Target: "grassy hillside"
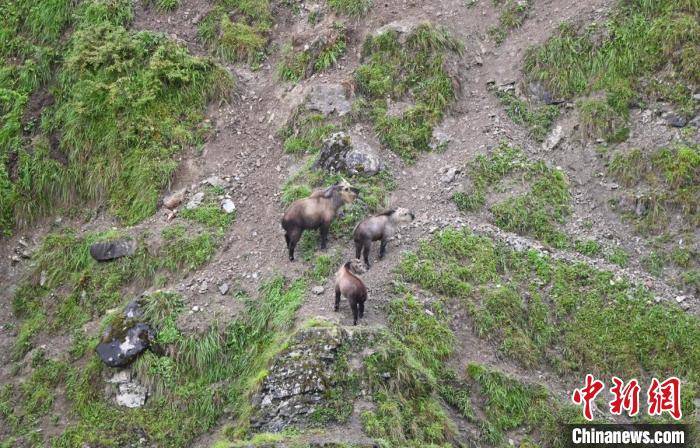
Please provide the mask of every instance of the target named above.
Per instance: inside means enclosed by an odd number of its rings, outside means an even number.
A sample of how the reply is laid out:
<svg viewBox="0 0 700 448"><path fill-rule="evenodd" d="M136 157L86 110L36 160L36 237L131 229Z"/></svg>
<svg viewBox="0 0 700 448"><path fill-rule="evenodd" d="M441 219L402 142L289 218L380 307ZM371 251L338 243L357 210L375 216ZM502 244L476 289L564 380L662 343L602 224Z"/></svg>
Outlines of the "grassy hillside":
<svg viewBox="0 0 700 448"><path fill-rule="evenodd" d="M0 225L6 235L18 224L26 224L38 217L61 206L89 201L105 204L113 214L128 224L139 222L154 212L160 191L168 184L177 166L174 156L187 148L201 143L208 130L202 122L204 105L211 99L225 97L233 84L226 71L210 60L195 57L161 34L127 30L134 13L129 0L83 2L47 0L39 2L3 2L0 36L3 64L0 74L0 113L3 117L0 133Z"/></svg>

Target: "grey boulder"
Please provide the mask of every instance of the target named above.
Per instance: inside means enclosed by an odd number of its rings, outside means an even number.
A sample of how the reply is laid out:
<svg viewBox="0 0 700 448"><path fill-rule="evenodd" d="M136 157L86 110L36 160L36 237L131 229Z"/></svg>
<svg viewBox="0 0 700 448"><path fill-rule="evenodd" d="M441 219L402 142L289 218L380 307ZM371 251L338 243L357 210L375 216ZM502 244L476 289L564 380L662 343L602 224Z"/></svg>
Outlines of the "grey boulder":
<svg viewBox="0 0 700 448"><path fill-rule="evenodd" d="M136 249L136 241L124 239L122 240L117 240L93 243L90 247L90 253L93 258L98 261L108 261L126 256L130 256L134 254Z"/></svg>
<svg viewBox="0 0 700 448"><path fill-rule="evenodd" d="M114 332L112 328L108 328L103 335L102 342L96 348L97 353L105 364L110 367L123 367L129 364L133 361L143 352L150 347L151 342L154 338L154 333L150 326L145 323L138 323L126 330Z"/></svg>
<svg viewBox="0 0 700 448"><path fill-rule="evenodd" d="M331 173L344 172L354 175L371 176L380 172L384 167L384 163L370 146L366 143L357 139L353 142L350 136L343 132L339 132L333 134L323 142L322 148L318 158L314 164L314 169L322 169Z"/></svg>
<svg viewBox="0 0 700 448"><path fill-rule="evenodd" d="M311 111L316 111L326 116L334 113L339 116L343 116L351 111L351 104L346 95L346 91L344 86L340 84L321 84L313 86L307 98L307 109Z"/></svg>

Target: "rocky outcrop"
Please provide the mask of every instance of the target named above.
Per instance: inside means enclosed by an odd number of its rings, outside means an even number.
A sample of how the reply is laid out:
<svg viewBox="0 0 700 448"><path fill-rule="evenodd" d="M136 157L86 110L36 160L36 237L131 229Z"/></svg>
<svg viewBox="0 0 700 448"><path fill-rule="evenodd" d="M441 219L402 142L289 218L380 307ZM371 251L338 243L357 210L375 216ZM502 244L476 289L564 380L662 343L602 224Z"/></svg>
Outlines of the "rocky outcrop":
<svg viewBox="0 0 700 448"><path fill-rule="evenodd" d="M148 396L148 389L134 380L131 373L127 370L121 370L114 374L111 378L107 379L106 396L107 399L113 398L117 405L129 408L135 408L142 407L145 403Z"/></svg>
<svg viewBox="0 0 700 448"><path fill-rule="evenodd" d="M139 303L135 301L130 303L123 312L103 333L100 344L96 347L96 351L104 363L110 367L123 367L129 364L148 348L155 337L153 330L147 323L139 322L143 314Z"/></svg>
<svg viewBox="0 0 700 448"><path fill-rule="evenodd" d="M98 261L109 261L126 256L130 256L134 254L137 246L134 240L123 239L119 240L100 242L95 243L90 246L90 253L93 258Z"/></svg>
<svg viewBox="0 0 700 448"><path fill-rule="evenodd" d="M253 400L254 411L250 426L259 431L279 432L290 426L304 427L309 421L310 415L317 409L323 406L326 392L335 386L333 373L339 347L347 341L348 334L338 326L302 329L291 340L288 347L276 357L258 394Z"/></svg>
<svg viewBox="0 0 700 448"><path fill-rule="evenodd" d="M342 117L351 111L351 104L346 95L346 90L344 86L340 84L321 84L313 86L307 97L307 102L306 106L308 110L318 112L326 116L333 114Z"/></svg>
<svg viewBox="0 0 700 448"><path fill-rule="evenodd" d="M338 173L343 172L353 175L371 176L380 172L384 167L384 163L370 146L365 142L357 138L353 138L345 132L338 132L333 134L323 142L322 148L318 158L314 164L314 169L323 169L331 173Z"/></svg>

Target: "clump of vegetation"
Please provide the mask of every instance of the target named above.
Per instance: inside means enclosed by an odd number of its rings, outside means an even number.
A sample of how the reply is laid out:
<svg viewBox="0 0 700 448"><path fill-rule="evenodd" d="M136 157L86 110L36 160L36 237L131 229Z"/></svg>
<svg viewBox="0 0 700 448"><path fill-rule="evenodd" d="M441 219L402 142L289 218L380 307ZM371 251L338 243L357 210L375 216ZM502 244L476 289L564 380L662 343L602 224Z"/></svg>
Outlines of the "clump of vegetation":
<svg viewBox="0 0 700 448"><path fill-rule="evenodd" d="M456 427L437 401L438 384L436 377L442 369L443 363L453 350L454 336L444 321L444 317L436 307L439 317L425 313L422 307L411 296L391 302L389 313L391 331L379 345L378 351L365 359L365 376L370 384L376 406L375 410L363 412L361 417L365 431L383 446L406 446L417 447L432 444L439 445L453 441L456 435Z"/></svg>
<svg viewBox="0 0 700 448"><path fill-rule="evenodd" d="M41 247L34 256L31 274L19 287L13 300L13 308L17 317L23 319L15 346L14 359L21 359L32 347L32 340L39 332L64 330L66 334L123 302L122 289L133 282L144 285L153 280L158 272L173 272L180 269L193 270L209 260L216 248L216 240L209 232L201 232L195 237L187 236L184 227L174 226L163 230L164 245L156 251L148 250L144 239L139 239L136 253L132 256L124 257L109 263L99 263L90 256L90 245L96 242L113 240L126 236L114 231L79 236L70 231L48 235Z"/></svg>
<svg viewBox="0 0 700 448"><path fill-rule="evenodd" d="M223 231L231 225L235 220L236 216L236 212L228 213L222 209L221 202L218 197L219 191L213 188L209 188L205 193L204 201L197 207L189 209L185 208L179 213L182 218L194 221L207 226L212 229Z"/></svg>
<svg viewBox="0 0 700 448"><path fill-rule="evenodd" d="M494 39L497 45L503 44L508 34L514 29L520 28L527 17L532 6L532 0L494 0L494 4L501 9L498 25L494 25L489 29L489 33Z"/></svg>
<svg viewBox="0 0 700 448"><path fill-rule="evenodd" d="M102 376L106 368L94 352L80 368L53 361L41 362L42 367L35 371L36 380L31 387L7 385L0 393L0 418L11 423L23 415L22 425L12 432L19 439L29 437L39 445L51 443L55 446L78 446L104 440L120 444L136 443L145 434L151 443L177 447L187 446L197 434L211 429L225 412L235 409L238 417L248 412L248 392L285 339L304 294L305 286L302 280L289 284L282 278L275 278L262 286L259 300L240 298L246 302L247 312L224 327L215 327L202 335L181 334L173 323L182 308L179 296L168 293L156 293L146 298L145 310L147 318L159 329L158 340L164 354L146 352L135 362L133 370L139 382L148 385L153 392L146 407L128 410L114 406L104 398ZM36 417L49 414L53 411L52 397L56 397L63 384L75 418L54 440L43 440L43 433L35 430ZM41 410L30 404L40 396ZM8 399L17 405L7 407Z"/></svg>
<svg viewBox="0 0 700 448"><path fill-rule="evenodd" d="M514 123L526 126L531 137L540 142L544 141L553 123L559 115L559 107L552 105L534 105L517 97L514 92L501 89L496 89L495 94L501 101L508 115Z"/></svg>
<svg viewBox="0 0 700 448"><path fill-rule="evenodd" d="M486 203L486 193L504 182L507 177L512 177L511 189L516 181L531 187L526 193L510 197L490 207L493 222L502 229L524 235L530 235L556 247L564 247L568 245L567 237L557 228L570 213L570 195L566 178L563 172L548 167L541 161L528 161L519 149L510 146L505 142L501 142L490 155L479 155L469 166L472 183L470 191L456 193L453 198L459 210L470 211L480 210Z"/></svg>
<svg viewBox="0 0 700 448"><path fill-rule="evenodd" d="M328 3L331 9L337 13L355 17L365 16L372 6L372 0L328 0Z"/></svg>
<svg viewBox="0 0 700 448"><path fill-rule="evenodd" d="M615 264L621 267L625 267L629 260L629 255L624 249L620 248L613 248L611 252L607 254L606 258L608 262Z"/></svg>
<svg viewBox="0 0 700 448"><path fill-rule="evenodd" d="M177 8L179 4L179 0L147 0L147 3L154 4L160 9L164 11L173 11Z"/></svg>
<svg viewBox="0 0 700 448"><path fill-rule="evenodd" d="M489 239L472 235L465 230L448 229L421 244L418 251L405 255L399 268L403 279L430 291L459 299L474 318L476 334L497 343L500 354L530 367L542 364L549 365L561 373L578 372L584 367L587 373L643 378L651 376L661 377L674 375L694 383L699 380L700 351L694 342L700 335L700 320L672 304L654 304L652 294L642 287L631 284L610 272L600 271L586 264L572 264L551 259L532 250L519 252L495 244Z"/></svg>
<svg viewBox="0 0 700 448"><path fill-rule="evenodd" d="M279 133L279 137L283 139L283 147L285 152L291 154L316 154L321 150L322 142L333 133L341 129L341 126L328 119L321 114L309 112L302 106L294 112L287 124Z"/></svg>
<svg viewBox="0 0 700 448"><path fill-rule="evenodd" d="M54 6L36 5L23 20L10 21L2 36L15 40L2 57L25 59L27 72L22 76L22 66L8 65L0 77L0 86L9 102L0 111L6 117L0 136L0 224L7 233L16 223L25 224L49 209L76 199L104 201L115 215L128 224L135 223L154 213L160 191L169 181L177 166L173 156L202 139L208 129L201 125L203 108L208 100L225 94L233 83L225 70L208 60L194 57L161 34L145 32L135 33L127 31L123 26L133 17L129 2L104 3L96 1L84 3L74 15L72 8L54 10ZM66 41L63 60L59 59L54 49L34 47L20 35L25 26L36 26L36 32L57 44L58 33L70 20L60 20L52 15L59 12L75 18L75 33ZM23 122L30 95L46 95L42 90L51 77L54 83L51 89L55 102L54 107L43 113L40 128L23 130ZM56 20L51 31L47 22L42 26L32 14L46 14L52 12L39 20ZM6 11L12 17L23 9ZM117 53L123 55L117 61L112 56Z"/></svg>
<svg viewBox="0 0 700 448"><path fill-rule="evenodd" d="M268 0L218 0L215 6L199 24L199 36L212 50L216 55L225 60L232 62L242 61L251 64L258 64L263 61L269 40L269 36L273 23L271 8Z"/></svg>
<svg viewBox="0 0 700 448"><path fill-rule="evenodd" d="M699 47L700 25L696 19L700 9L697 3L665 0L650 3L642 1L621 2L613 12L611 20L579 31L570 24L562 24L558 34L542 45L531 49L526 56L525 71L528 79L541 81L558 97L569 98L603 92L606 98L581 102L581 115L589 134L616 141L627 138L626 123L629 108L632 103L645 99L638 96L642 92L666 94L668 100L682 98L678 103L683 114L692 114L697 105L689 106L690 96L676 95L669 93L695 90L700 83L700 51ZM658 73L660 77L652 83L656 88L646 89L641 87ZM672 70L661 71L668 63Z"/></svg>
<svg viewBox="0 0 700 448"><path fill-rule="evenodd" d="M574 242L574 249L578 252L582 254L587 256L592 257L600 255L603 249L600 244L595 240L578 240Z"/></svg>
<svg viewBox="0 0 700 448"><path fill-rule="evenodd" d="M41 446L43 441L42 433L36 430L42 419L49 417L56 422L60 417L57 413L52 414L54 404L56 400L55 389L62 386L67 378L67 373L71 371L70 366L64 362L48 359L43 350L38 350L30 361L33 371L27 380L21 384L16 385L11 383L5 384L0 390L0 420L5 422L13 437L9 439L10 443L24 441L34 446Z"/></svg>
<svg viewBox="0 0 700 448"><path fill-rule="evenodd" d="M291 44L285 49L283 57L279 67L279 75L283 80L297 82L310 76L315 73L327 70L335 65L345 52L346 46L346 30L343 24L334 24L333 31L330 35L324 37L309 48L294 52Z"/></svg>
<svg viewBox="0 0 700 448"><path fill-rule="evenodd" d="M545 437L557 439L560 431L557 420L557 413L562 412L554 401L549 392L544 386L528 384L509 377L498 371L476 364L469 364L466 369L473 394L484 398L485 421L480 425L481 439L490 444L497 445L501 442L508 431L525 426L528 432L537 430Z"/></svg>
<svg viewBox="0 0 700 448"><path fill-rule="evenodd" d="M629 214L629 218L635 220L637 230L642 233L660 233L669 226L671 212L679 213L682 218L682 223L690 230L700 226L700 145L689 146L682 145L672 148L664 148L650 151L635 149L626 154L620 153L613 155L608 168L615 179L625 187L645 191L637 195L644 204L644 209L642 214Z"/></svg>
<svg viewBox="0 0 700 448"><path fill-rule="evenodd" d="M410 295L391 301L388 309L389 331L378 343L377 352L366 358L364 376L369 381L376 407L374 411L366 411L361 416L366 433L376 438L380 446L442 446L446 444L459 444L454 423L440 406L438 396L468 420L480 426L482 439L486 442L496 444L502 441L505 432L526 425L528 433L538 433L538 438L550 440L557 435L556 424L560 411L543 386L528 385L506 377L501 372L470 364L465 378L447 367L447 362L455 350L455 339L443 300L423 305ZM473 407L484 401L481 414L485 417L477 417Z"/></svg>
<svg viewBox="0 0 700 448"><path fill-rule="evenodd" d="M419 152L429 151L433 126L438 123L454 100L456 95L453 81L445 67L445 60L451 54L461 54L464 46L445 29L426 23L419 26L404 38L396 31L388 31L377 36L368 36L363 45L363 64L355 71L358 90L364 97L364 114L371 119L382 143L406 160L413 161ZM415 104L396 116L389 114L388 98L397 101L410 96Z"/></svg>
<svg viewBox="0 0 700 448"><path fill-rule="evenodd" d="M602 139L609 143L618 143L627 140L629 133L626 114L621 114L614 110L606 101L599 99L587 99L579 102L578 107L580 126L583 136L587 138Z"/></svg>

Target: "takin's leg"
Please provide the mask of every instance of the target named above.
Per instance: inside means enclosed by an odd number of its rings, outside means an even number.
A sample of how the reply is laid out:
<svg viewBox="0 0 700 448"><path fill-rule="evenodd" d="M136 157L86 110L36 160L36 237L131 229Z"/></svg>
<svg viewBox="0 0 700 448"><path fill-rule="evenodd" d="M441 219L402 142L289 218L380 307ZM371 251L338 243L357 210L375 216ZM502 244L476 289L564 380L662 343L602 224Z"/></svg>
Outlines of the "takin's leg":
<svg viewBox="0 0 700 448"><path fill-rule="evenodd" d="M371 245L371 241L368 240L363 243L363 256L364 262L367 268L369 269L370 267L369 256Z"/></svg>
<svg viewBox="0 0 700 448"><path fill-rule="evenodd" d="M364 301L361 301L358 303L359 307L359 317L360 319L363 318L364 314Z"/></svg>
<svg viewBox="0 0 700 448"><path fill-rule="evenodd" d="M383 259L386 253L386 249L388 241L387 239L382 239L380 244L379 259Z"/></svg>
<svg viewBox="0 0 700 448"><path fill-rule="evenodd" d="M289 258L290 261L294 261L294 254L295 248L297 244L301 237L302 230L298 229L293 229L288 232L285 236L288 242L288 246Z"/></svg>
<svg viewBox="0 0 700 448"><path fill-rule="evenodd" d="M353 325L357 325L358 317L358 304L356 300L352 299L350 299L350 303L353 315Z"/></svg>
<svg viewBox="0 0 700 448"><path fill-rule="evenodd" d="M334 311L337 312L339 311L339 305L341 297L341 293L340 289L336 284L335 293L335 302Z"/></svg>
<svg viewBox="0 0 700 448"><path fill-rule="evenodd" d="M358 261L361 257L362 247L362 243L359 241L355 241L355 245L356 259L358 259Z"/></svg>
<svg viewBox="0 0 700 448"><path fill-rule="evenodd" d="M327 245L328 236L330 225L330 223L326 224L327 223L323 223L320 227L320 233L321 241L320 246L321 250L325 250Z"/></svg>

